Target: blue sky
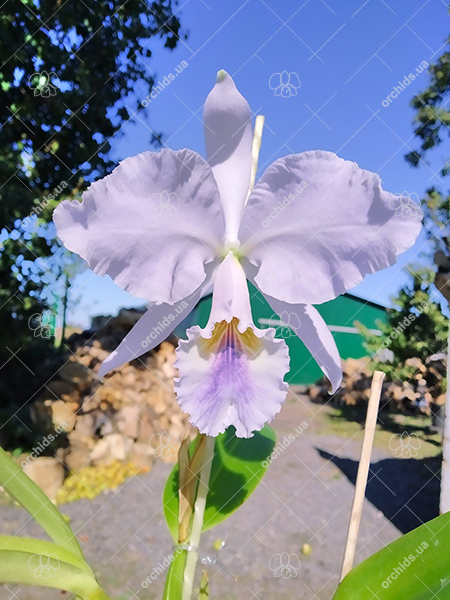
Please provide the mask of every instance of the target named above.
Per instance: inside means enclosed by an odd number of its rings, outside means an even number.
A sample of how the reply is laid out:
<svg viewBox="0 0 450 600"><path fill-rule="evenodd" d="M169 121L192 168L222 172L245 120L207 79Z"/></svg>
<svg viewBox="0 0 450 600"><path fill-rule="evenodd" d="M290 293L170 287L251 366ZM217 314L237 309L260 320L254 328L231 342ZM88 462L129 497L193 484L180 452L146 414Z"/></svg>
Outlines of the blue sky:
<svg viewBox="0 0 450 600"><path fill-rule="evenodd" d="M328 150L380 174L385 189L395 193L409 192L421 196L429 185L443 185L435 174L447 157L444 147L434 153L433 161L414 170L404 159L404 155L418 145L413 136L411 97L428 85L426 70L419 74L415 71L423 62L432 63L442 53L450 22L446 4L441 0L303 0L297 2L282 0L188 0L178 6L181 23L190 36L171 52L163 48L160 40L150 40L148 44L155 54L147 65L158 81L173 73L183 60L188 64L164 90L123 129L123 135L112 140L113 156L117 161L148 149L152 131L163 131L166 145L174 149L189 147L204 155L202 106L220 68L228 71L256 114L265 114L266 122L260 159L260 174L274 159L287 154L316 149ZM122 306L140 305L144 303L122 291L108 278L101 278L87 271L77 277L73 290L76 300L68 313L70 322L86 326L91 314L114 313ZM404 255L396 266L366 278L354 291L363 297L387 304L405 280L403 269L408 262L424 261L421 252L427 248L423 235L414 248ZM270 76L283 71L297 73L301 86L295 97L276 96L269 85ZM382 103L397 85L412 72L416 78L385 108ZM143 98L138 84L134 93L138 99Z"/></svg>

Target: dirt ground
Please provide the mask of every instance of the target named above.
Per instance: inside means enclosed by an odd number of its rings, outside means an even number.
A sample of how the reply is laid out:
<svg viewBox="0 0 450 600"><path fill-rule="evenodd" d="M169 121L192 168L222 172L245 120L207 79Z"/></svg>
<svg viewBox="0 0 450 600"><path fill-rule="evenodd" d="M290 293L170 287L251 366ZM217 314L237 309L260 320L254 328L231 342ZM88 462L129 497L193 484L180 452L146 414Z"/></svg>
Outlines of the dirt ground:
<svg viewBox="0 0 450 600"><path fill-rule="evenodd" d="M210 597L222 600L273 600L280 598L304 600L330 600L338 582L362 438L361 415L349 411L344 417L339 411L310 403L306 397L292 393L273 425L280 441L305 421L307 427L272 463L264 479L248 502L229 519L202 537L202 561L207 564L210 577ZM84 500L62 507L82 543L85 554L111 598L149 600L161 598L166 572L161 573L146 589L140 585L174 549L162 513L162 490L171 466L158 462L151 473L129 479L119 488L90 501ZM387 418L377 432L359 539L356 561L361 561L407 531L438 515L439 479L439 437L428 430L424 421L404 418ZM2 533L41 537L39 529L20 508L13 506L1 507ZM59 591L11 586L0 588L0 600L52 600L65 597ZM218 553L213 550L215 540L225 541L225 545ZM301 550L308 543L312 551L307 555ZM287 562L283 578L279 568ZM412 435L405 441L404 431Z"/></svg>

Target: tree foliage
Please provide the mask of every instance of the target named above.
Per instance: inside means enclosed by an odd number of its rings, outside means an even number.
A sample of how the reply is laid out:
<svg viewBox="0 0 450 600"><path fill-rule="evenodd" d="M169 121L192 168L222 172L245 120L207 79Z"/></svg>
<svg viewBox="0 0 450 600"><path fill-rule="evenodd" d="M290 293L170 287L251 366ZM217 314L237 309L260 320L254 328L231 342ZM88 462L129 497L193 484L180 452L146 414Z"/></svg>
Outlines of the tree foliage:
<svg viewBox="0 0 450 600"><path fill-rule="evenodd" d="M414 125L414 133L419 142L419 147L406 155L407 161L414 167L423 167L433 150L438 159L442 158L435 152L441 145L449 140L450 110L448 106L450 99L450 52L446 51L437 59L436 64L431 64L428 71L429 79L429 84L427 88L412 99L411 105L415 112ZM427 189L422 205L425 215L424 223L426 232L434 246L434 259L436 266L435 270L437 274L436 285L446 299L450 302L450 247L449 243L450 199L448 189L445 189L445 178L450 174L450 160L448 157L441 165L436 174L440 180L440 184L431 186Z"/></svg>
<svg viewBox="0 0 450 600"><path fill-rule="evenodd" d="M174 0L159 0L151 2L112 0L85 0L78 2L63 0L24 0L4 4L0 18L0 85L2 91L0 141L2 156L0 163L0 221L2 225L0 252L0 366L7 363L7 376L0 387L7 420L11 417L11 402L21 406L46 378L45 357L51 353L49 340L30 331L29 321L53 302L44 292L52 282L64 286L61 276L64 268L61 259L62 250L55 241L51 218L52 210L61 199L78 197L91 179L104 176L114 167L109 155L111 139L121 134L122 128L139 108L139 99L132 95L137 81L144 94L150 94L154 80L148 65L152 54L148 44L152 38L160 38L165 48L174 49L182 34ZM151 142L159 140L156 133Z"/></svg>
<svg viewBox="0 0 450 600"><path fill-rule="evenodd" d="M412 280L401 289L395 300L395 307L388 310L388 323L379 323L379 328L382 333L381 337L373 335L367 329L362 328L367 348L372 356L377 369L385 372L390 379L395 378L401 381L410 379L415 373L417 369L407 363L408 359L418 358L425 364L430 356L443 352L446 346L448 327L448 319L442 312L441 307L436 300L437 295L432 284L434 277L434 270L427 268L419 268L412 272Z"/></svg>
<svg viewBox="0 0 450 600"><path fill-rule="evenodd" d="M424 229L430 241L429 250L430 268L411 269L411 281L401 289L394 301L395 308L389 311L387 324L380 324L382 338L371 335L368 331L364 332L368 349L373 354L388 348L392 354L382 351L376 367L403 380L412 376L414 369L404 364L409 358L418 357L424 362L433 354L445 351L448 328L448 320L441 312L442 295L450 302L450 197L444 183L428 187L422 202L424 213ZM411 105L415 112L414 121L414 133L420 146L406 155L407 161L414 167L424 167L431 154L435 155L437 148L448 142L450 131L450 52L444 51L434 64L430 65L428 71L429 82L427 88L412 99ZM450 172L450 160L445 160L437 173L442 183ZM391 358L385 363L386 354Z"/></svg>

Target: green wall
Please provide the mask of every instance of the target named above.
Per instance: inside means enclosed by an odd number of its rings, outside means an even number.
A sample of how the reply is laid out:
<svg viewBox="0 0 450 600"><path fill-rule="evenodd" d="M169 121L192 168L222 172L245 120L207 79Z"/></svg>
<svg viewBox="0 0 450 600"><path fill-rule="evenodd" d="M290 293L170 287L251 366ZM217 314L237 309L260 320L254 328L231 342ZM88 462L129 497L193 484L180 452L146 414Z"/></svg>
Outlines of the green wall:
<svg viewBox="0 0 450 600"><path fill-rule="evenodd" d="M370 329L378 329L377 321L386 321L386 309L381 306L349 294L346 294L316 307L328 325L342 327L354 327L354 322L358 321ZM313 383L322 377L322 372L313 358L299 338L294 334L285 338L290 354L290 370L285 380L291 384L308 384ZM359 358L367 354L363 346L363 339L359 334L343 332L333 332L341 357L345 359L350 357ZM184 338L186 328L196 324L202 327L206 325L209 316L211 305L211 294L201 300L194 310L175 332L179 337ZM249 285L253 318L256 325L261 328L266 328L268 324L260 324L259 319L277 318L264 298L250 283ZM277 337L281 337L281 326L277 331Z"/></svg>

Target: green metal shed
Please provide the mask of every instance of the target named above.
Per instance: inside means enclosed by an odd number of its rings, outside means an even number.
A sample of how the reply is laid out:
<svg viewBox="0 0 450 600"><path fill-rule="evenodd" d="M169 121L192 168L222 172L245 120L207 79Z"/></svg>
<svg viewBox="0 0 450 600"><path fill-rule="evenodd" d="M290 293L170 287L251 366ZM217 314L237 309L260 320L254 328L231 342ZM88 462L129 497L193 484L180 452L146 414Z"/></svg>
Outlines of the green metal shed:
<svg viewBox="0 0 450 600"><path fill-rule="evenodd" d="M387 318L386 307L350 294L346 294L316 307L332 332L342 358L359 358L365 356L367 352L363 346L363 339L355 326L355 322L359 322L375 333L378 332L378 321L385 322ZM290 370L285 380L292 385L299 384L311 384L320 379L323 375L317 364L302 342L292 331L288 329L274 312L259 291L249 284L253 319L256 325L261 328L272 326L278 327L276 337L283 337L289 347L290 355ZM205 327L210 313L212 296L208 295L201 300L187 319L180 324L175 333L180 337L185 337L184 332L186 328L195 324Z"/></svg>

